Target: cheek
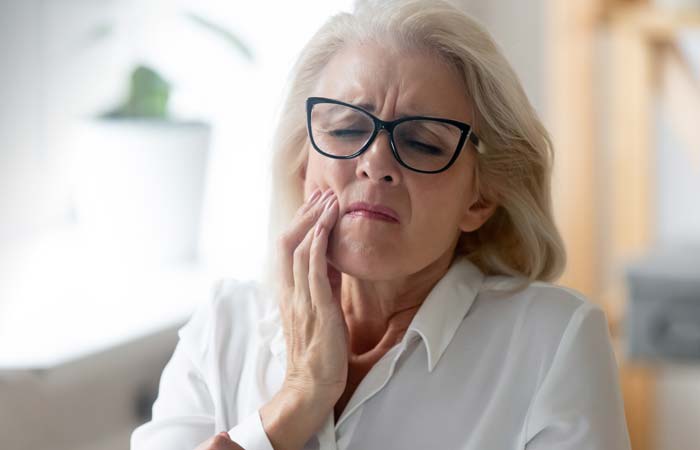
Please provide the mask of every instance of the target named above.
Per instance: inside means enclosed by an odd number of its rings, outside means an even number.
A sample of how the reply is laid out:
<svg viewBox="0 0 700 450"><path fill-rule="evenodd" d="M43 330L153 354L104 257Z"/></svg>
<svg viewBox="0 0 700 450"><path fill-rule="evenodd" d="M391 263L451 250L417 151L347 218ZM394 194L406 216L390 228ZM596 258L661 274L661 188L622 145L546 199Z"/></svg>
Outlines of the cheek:
<svg viewBox="0 0 700 450"><path fill-rule="evenodd" d="M342 183L346 179L353 164L352 161L338 160L325 157L313 151L309 156L306 167L305 182L305 192L309 193L318 188L325 189L329 187L338 193Z"/></svg>
<svg viewBox="0 0 700 450"><path fill-rule="evenodd" d="M414 225L425 234L435 233L442 235L451 235L459 229L459 224L464 212L465 192L464 184L448 180L437 180L432 183L427 183L419 189L415 189L412 201L412 211Z"/></svg>
<svg viewBox="0 0 700 450"><path fill-rule="evenodd" d="M310 152L308 156L304 173L304 185L305 197L317 188L325 189L328 185L324 180L323 173L324 175L323 161L318 158L315 152Z"/></svg>

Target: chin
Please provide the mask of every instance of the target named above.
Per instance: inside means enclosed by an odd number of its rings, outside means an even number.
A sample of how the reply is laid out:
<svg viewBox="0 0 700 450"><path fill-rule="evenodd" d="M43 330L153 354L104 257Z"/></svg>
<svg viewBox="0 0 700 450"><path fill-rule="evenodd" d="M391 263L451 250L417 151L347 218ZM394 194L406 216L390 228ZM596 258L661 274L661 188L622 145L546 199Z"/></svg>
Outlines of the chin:
<svg viewBox="0 0 700 450"><path fill-rule="evenodd" d="M401 258L401 254L386 243L378 242L370 242L345 237L340 239L332 235L328 253L329 262L339 271L359 279L379 281L392 279L400 276L405 275L401 262L406 258Z"/></svg>

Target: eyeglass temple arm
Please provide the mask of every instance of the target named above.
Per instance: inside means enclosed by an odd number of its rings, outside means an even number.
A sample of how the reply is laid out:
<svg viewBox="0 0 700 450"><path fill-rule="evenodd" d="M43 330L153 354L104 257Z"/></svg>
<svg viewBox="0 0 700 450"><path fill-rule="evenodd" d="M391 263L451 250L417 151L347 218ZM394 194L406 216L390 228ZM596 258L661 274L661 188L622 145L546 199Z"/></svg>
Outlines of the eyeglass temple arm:
<svg viewBox="0 0 700 450"><path fill-rule="evenodd" d="M470 128L467 137L468 140L471 141L479 153L484 153L484 150L482 145L480 145L480 140L475 133L474 133L472 128Z"/></svg>

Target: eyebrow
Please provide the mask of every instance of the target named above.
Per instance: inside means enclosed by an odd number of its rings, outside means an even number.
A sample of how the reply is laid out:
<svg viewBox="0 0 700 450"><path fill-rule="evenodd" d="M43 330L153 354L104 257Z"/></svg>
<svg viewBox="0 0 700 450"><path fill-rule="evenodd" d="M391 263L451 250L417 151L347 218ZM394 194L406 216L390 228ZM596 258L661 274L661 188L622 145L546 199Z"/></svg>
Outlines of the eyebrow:
<svg viewBox="0 0 700 450"><path fill-rule="evenodd" d="M346 102L354 105L366 110L376 115L375 107L373 103L365 103L367 102L359 103L354 103L350 101L346 101ZM420 113L416 112L415 108L411 108L411 112L403 114L399 114L397 118L400 118L414 116L440 116L436 114L426 113Z"/></svg>

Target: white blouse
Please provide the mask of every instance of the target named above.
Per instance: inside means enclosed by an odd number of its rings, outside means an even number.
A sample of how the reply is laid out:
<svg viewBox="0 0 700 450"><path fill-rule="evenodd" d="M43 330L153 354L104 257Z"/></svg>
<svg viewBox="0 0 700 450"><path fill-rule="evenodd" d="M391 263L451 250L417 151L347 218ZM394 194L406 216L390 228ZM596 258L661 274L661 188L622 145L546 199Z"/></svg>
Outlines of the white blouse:
<svg viewBox="0 0 700 450"><path fill-rule="evenodd" d="M441 449L487 450L630 450L617 369L604 312L574 290L538 281L516 294L506 292L515 279L503 276L486 276L472 263L464 258L456 261L423 302L403 338L374 365L357 388L336 424L332 409L320 430L307 443L304 450ZM277 306L256 285L227 279L218 281L212 296L179 331L179 342L161 377L159 395L153 406L152 420L138 427L131 436L131 450L193 450L202 442L224 429L246 450L273 450L257 411L280 389L285 373L286 362L285 343Z"/></svg>

